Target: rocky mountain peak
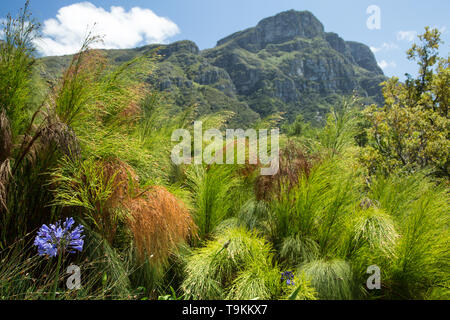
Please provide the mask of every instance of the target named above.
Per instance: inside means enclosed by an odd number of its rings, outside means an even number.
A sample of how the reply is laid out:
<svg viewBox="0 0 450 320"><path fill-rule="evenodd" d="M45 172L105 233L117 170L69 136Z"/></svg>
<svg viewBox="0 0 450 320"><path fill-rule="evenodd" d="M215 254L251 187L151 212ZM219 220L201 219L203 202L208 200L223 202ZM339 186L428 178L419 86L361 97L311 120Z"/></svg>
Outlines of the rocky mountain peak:
<svg viewBox="0 0 450 320"><path fill-rule="evenodd" d="M311 38L322 35L324 31L324 28L321 22L309 11L300 11L290 10L278 14L272 17L266 18L259 22L256 27L261 33L264 42L271 43L276 43L285 42L286 40L290 40L296 37Z"/></svg>
<svg viewBox="0 0 450 320"><path fill-rule="evenodd" d="M324 32L324 28L321 22L309 11L301 11L289 10L278 14L274 16L266 18L260 21L257 26L240 32L235 33L217 42L217 47L233 41L238 45L250 51L257 51L263 49L269 44L279 44L293 39L297 37L308 38L310 39L318 36L322 36Z"/></svg>
<svg viewBox="0 0 450 320"><path fill-rule="evenodd" d="M322 24L311 12L290 10L262 20L254 27L233 34L219 41L216 47L200 51L194 42L185 40L166 45L152 45L141 48L124 50L107 50L109 59L115 63L121 63L147 51L159 48L160 58L156 64L155 69L146 81L165 93L181 111L188 106L197 105L199 114L213 113L223 110L234 111L233 125L244 127L263 117L282 111L286 119L293 120L298 113L303 114L304 118L322 124L329 109L339 102L342 96L356 94L363 98L363 104L382 103L382 96L379 84L386 79L369 47L361 43L346 41L334 32L325 32ZM61 58L56 59L48 58L45 63L54 69L59 63L69 63Z"/></svg>

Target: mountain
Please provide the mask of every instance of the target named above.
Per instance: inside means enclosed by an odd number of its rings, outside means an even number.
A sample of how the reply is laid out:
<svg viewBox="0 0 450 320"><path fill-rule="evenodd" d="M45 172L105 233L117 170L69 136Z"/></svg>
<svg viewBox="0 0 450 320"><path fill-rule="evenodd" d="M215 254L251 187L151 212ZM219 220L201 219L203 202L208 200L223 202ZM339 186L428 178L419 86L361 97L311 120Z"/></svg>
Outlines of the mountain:
<svg viewBox="0 0 450 320"><path fill-rule="evenodd" d="M114 64L120 63L157 48L161 56L152 75L146 80L159 90L165 92L180 109L196 103L200 114L216 112L222 110L231 110L236 113L232 124L245 126L252 122L276 112L284 112L287 119L292 120L298 113L302 113L306 119L316 122L322 122L330 107L337 103L341 96L356 93L363 98L364 103L382 103L382 96L379 84L386 79L369 47L361 43L344 40L335 33L325 32L323 24L310 12L290 10L262 20L254 27L233 34L218 41L216 47L201 51L193 41L181 41L166 45L151 45L135 49L117 50L105 50L108 58ZM55 72L68 63L70 57L50 57L41 59L47 69Z"/></svg>

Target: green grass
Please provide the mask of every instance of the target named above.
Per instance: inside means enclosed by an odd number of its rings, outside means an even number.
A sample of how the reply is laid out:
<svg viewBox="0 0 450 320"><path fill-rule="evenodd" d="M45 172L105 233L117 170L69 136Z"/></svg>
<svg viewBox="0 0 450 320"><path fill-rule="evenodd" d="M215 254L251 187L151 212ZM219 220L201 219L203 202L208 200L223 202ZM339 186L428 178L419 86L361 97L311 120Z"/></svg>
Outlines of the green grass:
<svg viewBox="0 0 450 320"><path fill-rule="evenodd" d="M180 91L168 94L155 91L143 81L151 76L159 77L151 47L119 53L90 50L96 38L89 36L78 55L65 57L60 63L49 57L45 62L53 68L63 68L49 86L31 67L34 63L32 41L36 26L26 10L17 18L7 18L5 41L0 46L0 299L27 300L50 299L162 299L237 299L241 300L260 299L304 300L329 299L450 299L450 253L448 249L450 216L449 181L429 175L429 171L380 173L369 171L359 157L364 145L364 132L356 100L321 97L320 103L311 101L311 110L327 110L327 104L334 106L322 128L298 122L302 129L290 136L281 135L281 147L284 154L292 144L311 159L309 170L281 171L277 192L261 200L258 196L258 166L232 165L174 165L170 159L173 129L185 128L193 133L193 120L203 120L203 129L228 127L237 117L242 121L253 115L243 105L227 106L236 99L219 94L217 89L195 84L190 95L184 97ZM173 202L196 223L180 243L163 247L164 262L157 262L150 251L140 256L129 224L134 201L138 202L154 186L163 187L177 198ZM63 256L55 293L54 288L58 259L38 256L33 241L38 227L70 216L85 227L85 245L82 252ZM144 202L153 210L141 210L150 236L169 209L156 209L161 200ZM67 290L65 269L74 263L82 270L82 289L75 291ZM381 290L366 289L367 267L377 265L381 272ZM267 117L246 125L257 128L278 127L282 119L281 113L271 113ZM202 65L202 56L195 56L192 64L166 71L178 76L187 71L191 77ZM281 279L281 273L290 270L294 273L294 286ZM261 56L239 51L240 56L250 55L254 66L261 64ZM202 113L210 101L217 105L215 111ZM273 65L291 56L272 56ZM264 97L254 95L255 101L264 101ZM196 99L204 104L199 107L193 105ZM174 54L170 61L183 58ZM273 98L264 108L277 102ZM270 53L270 46L261 55Z"/></svg>

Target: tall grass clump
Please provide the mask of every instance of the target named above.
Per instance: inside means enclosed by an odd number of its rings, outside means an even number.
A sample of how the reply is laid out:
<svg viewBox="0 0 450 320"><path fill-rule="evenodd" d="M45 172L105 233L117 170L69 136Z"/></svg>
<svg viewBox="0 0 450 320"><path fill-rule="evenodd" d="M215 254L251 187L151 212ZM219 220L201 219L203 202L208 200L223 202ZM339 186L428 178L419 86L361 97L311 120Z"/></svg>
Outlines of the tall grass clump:
<svg viewBox="0 0 450 320"><path fill-rule="evenodd" d="M266 201L280 196L282 192L286 192L296 185L300 176L308 176L313 168L315 162L318 162L318 158L308 155L297 145L290 140L285 147L280 150L279 159L279 170L274 176L259 176L256 180L255 191L257 199Z"/></svg>
<svg viewBox="0 0 450 320"><path fill-rule="evenodd" d="M204 166L198 166L194 165L189 168L187 172L187 185L192 194L193 202L195 206L193 215L195 223L198 227L198 233L201 240L207 238L218 224L227 218L232 214L231 209L233 208L234 202L239 196L236 191L239 184L233 166L221 165L213 165L208 167Z"/></svg>
<svg viewBox="0 0 450 320"><path fill-rule="evenodd" d="M6 111L6 118L10 119L12 139L15 144L19 135L22 134L26 127L33 111L30 102L30 95L32 91L31 85L33 72L33 67L36 63L34 41L39 35L40 25L33 19L29 10L29 1L26 1L25 6L20 11L17 17L12 17L9 13L2 23L2 31L3 38L0 42L0 108Z"/></svg>
<svg viewBox="0 0 450 320"><path fill-rule="evenodd" d="M392 295L398 295L402 298L411 298L420 299L425 298L436 290L443 288L449 290L450 255L448 249L448 245L450 238L449 228L450 208L448 198L448 190L441 188L432 188L413 202L400 218L398 222L402 235L397 253L398 257L393 266L392 273Z"/></svg>
<svg viewBox="0 0 450 320"><path fill-rule="evenodd" d="M279 289L279 269L272 264L272 247L261 238L243 228L229 228L216 235L214 239L207 242L205 246L195 250L186 260L185 277L182 286L186 299L222 299L226 297L230 299L246 299L274 297ZM236 281L237 277L245 281Z"/></svg>
<svg viewBox="0 0 450 320"><path fill-rule="evenodd" d="M355 297L356 284L354 282L352 269L349 263L343 260L335 259L331 260L316 260L306 264L301 267L299 273L303 272L311 282L311 286L317 291L319 299L332 300L349 300Z"/></svg>
<svg viewBox="0 0 450 320"><path fill-rule="evenodd" d="M399 238L398 230L391 216L383 210L378 208L374 205L367 207L357 207L352 215L347 221L347 228L346 233L348 238L343 243L341 248L344 255L348 257L362 255L369 252L373 257L381 255L387 258L391 258L395 257L395 253Z"/></svg>
<svg viewBox="0 0 450 320"><path fill-rule="evenodd" d="M228 289L226 299L235 300L249 300L253 299L264 300L269 300L280 296L283 291L283 287L280 283L280 269L277 267L273 267L270 261L252 261L251 264L245 266L245 269L239 272Z"/></svg>
<svg viewBox="0 0 450 320"><path fill-rule="evenodd" d="M271 210L272 214L271 221L271 237L278 247L284 247L283 255L289 255L287 248L291 247L290 242L299 240L303 243L302 247L312 250L309 254L303 253L303 255L315 255L316 245L311 245L311 241L315 241L323 255L334 252L340 241L347 217L352 213L354 203L357 199L358 180L351 168L344 169L342 164L331 159L314 167L308 175L304 174L299 176L298 183L289 191L282 190L280 198L271 202Z"/></svg>
<svg viewBox="0 0 450 320"><path fill-rule="evenodd" d="M72 161L64 157L60 162L60 165L51 173L54 189L55 199L53 205L57 206L72 207L77 208L80 213L87 222L108 241L112 242L115 236L117 226L120 221L124 221L125 215L120 207L121 203L125 201L128 196L130 186L136 183L137 178L132 169L124 163L118 160L101 161L90 158L84 161Z"/></svg>
<svg viewBox="0 0 450 320"><path fill-rule="evenodd" d="M74 264L81 268L82 285L79 290L64 290L68 275L63 272L59 274L55 299L60 300L87 300L110 299L132 299L132 292L128 278L130 272L128 263L113 250L100 238L91 237L92 233L88 232L88 244L83 253L64 260L62 264L62 270L66 270L69 265ZM42 300L49 299L53 293L54 282L56 277L55 264L53 260L48 258L43 258L37 255L31 245L23 240L19 240L0 252L1 259L0 274L0 300Z"/></svg>
<svg viewBox="0 0 450 320"><path fill-rule="evenodd" d="M9 14L3 26L4 41L0 42L0 115L2 124L0 138L1 151L0 162L1 175L0 190L2 206L0 208L2 225L0 245L4 247L27 234L54 214L53 209L46 207L51 199L51 193L44 186L49 179L45 172L54 165L58 155L68 153L71 146L75 155L77 142L72 130L53 115L53 106L49 106L42 100L36 106L31 98L35 59L34 55L35 49L33 44L38 34L39 26L32 18L28 10L29 5L28 0L17 18L12 18Z"/></svg>
<svg viewBox="0 0 450 320"><path fill-rule="evenodd" d="M298 265L302 263L310 262L319 258L320 252L318 243L310 238L306 237L302 237L298 235L292 235L294 236L289 236L283 239L279 253L281 259L285 260L288 265L294 266Z"/></svg>
<svg viewBox="0 0 450 320"><path fill-rule="evenodd" d="M313 127L308 124L302 132L301 136L297 138L301 143L306 151L311 154L318 155L322 158L332 157L346 153L348 149L354 147L358 139L362 136L360 125L361 117L358 108L361 100L355 96L345 96L334 106L331 109L327 116L325 125L322 127Z"/></svg>
<svg viewBox="0 0 450 320"><path fill-rule="evenodd" d="M344 151L346 148L355 144L355 137L358 133L357 128L356 110L355 106L358 100L354 97L345 97L341 103L332 109L327 119L326 126L319 132L319 140L322 146L323 146L331 152L331 155L335 155Z"/></svg>
<svg viewBox="0 0 450 320"><path fill-rule="evenodd" d="M240 209L236 217L237 221L239 225L243 226L249 230L251 230L259 232L263 235L267 235L269 232L269 220L270 214L268 205L263 201L258 201L254 199L251 199L246 202L243 205Z"/></svg>

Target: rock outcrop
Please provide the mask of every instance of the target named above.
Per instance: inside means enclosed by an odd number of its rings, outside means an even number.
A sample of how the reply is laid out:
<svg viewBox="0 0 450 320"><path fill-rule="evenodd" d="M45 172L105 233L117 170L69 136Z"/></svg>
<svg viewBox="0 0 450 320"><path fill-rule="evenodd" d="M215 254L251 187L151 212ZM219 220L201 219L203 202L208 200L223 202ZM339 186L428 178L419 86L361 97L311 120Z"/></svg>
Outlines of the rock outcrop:
<svg viewBox="0 0 450 320"><path fill-rule="evenodd" d="M307 120L320 122L324 120L324 116L334 104L338 103L341 96L355 93L362 97L365 103L382 103L382 97L379 85L385 78L368 46L361 43L344 40L335 33L325 31L321 22L311 12L290 10L262 20L255 27L235 33L218 41L216 47L201 51L193 41L181 41L166 45L152 45L136 49L120 50L107 50L109 58L115 63L126 61L142 53L159 48L160 59L153 74L147 80L160 90L166 92L180 108L195 104L201 114L229 110L235 113L234 124L244 126L260 118L276 112L284 112L287 119L292 119L301 112ZM54 58L47 59L47 64L54 64Z"/></svg>

